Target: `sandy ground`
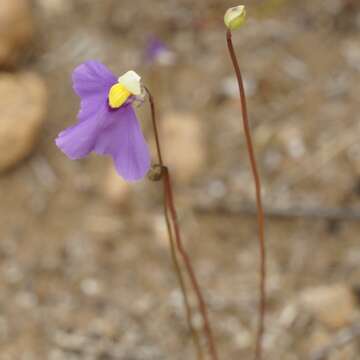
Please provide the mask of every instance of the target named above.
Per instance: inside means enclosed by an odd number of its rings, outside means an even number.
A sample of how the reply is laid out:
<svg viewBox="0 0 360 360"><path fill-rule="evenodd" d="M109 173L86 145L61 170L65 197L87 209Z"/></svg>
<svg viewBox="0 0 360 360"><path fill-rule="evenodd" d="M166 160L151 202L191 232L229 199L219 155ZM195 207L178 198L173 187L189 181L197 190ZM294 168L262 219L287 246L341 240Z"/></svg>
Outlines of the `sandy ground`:
<svg viewBox="0 0 360 360"><path fill-rule="evenodd" d="M71 90L70 74L74 66L85 60L95 58L103 61L119 74L132 67L143 74L156 98L161 118L164 122L168 113L189 114L202 122L206 157L198 173L186 182L177 181L176 194L184 240L208 303L211 319L221 359L251 359L257 315L258 250L255 218L253 214L254 197L231 68L227 53L222 16L230 1L54 1L34 1L37 30L36 40L23 67L42 73L48 85L49 103L47 121L38 146L30 158L0 178L0 225L1 231L0 360L65 359L133 360L194 359L193 350L163 228L160 185L147 181L136 187L128 202L116 207L104 197L104 180L110 163L94 155L78 163L67 160L54 145L53 140L58 131L74 122L79 101ZM289 1L247 2L250 16L246 27L233 36L245 78L255 144L264 185L264 202L271 216L267 217L268 281L269 307L264 360L323 359L355 360L360 358L360 342L355 338L331 350L329 357L315 358L315 351L334 342L338 333L357 323L359 310L357 304L338 303L326 313L338 320L335 327L301 306L302 294L310 289L342 285L355 295L360 285L359 208L360 166L359 128L360 60L360 10L354 1ZM147 37L153 34L162 39L176 55L176 63L166 67L158 65L145 66L142 60ZM145 105L138 111L149 137L149 114ZM343 315L341 306L350 307L351 317ZM188 156L184 149L179 149L179 157Z"/></svg>

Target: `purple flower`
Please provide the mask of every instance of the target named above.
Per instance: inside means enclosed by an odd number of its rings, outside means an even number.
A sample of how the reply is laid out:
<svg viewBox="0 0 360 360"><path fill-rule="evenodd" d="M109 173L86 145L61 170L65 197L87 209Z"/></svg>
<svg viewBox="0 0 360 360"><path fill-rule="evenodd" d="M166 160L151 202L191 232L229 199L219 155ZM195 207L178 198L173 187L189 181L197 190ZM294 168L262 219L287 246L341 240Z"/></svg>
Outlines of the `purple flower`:
<svg viewBox="0 0 360 360"><path fill-rule="evenodd" d="M169 65L173 63L175 59L174 53L166 46L164 42L155 37L151 37L148 41L147 45L145 49L145 60L148 64L157 63L161 64L162 65Z"/></svg>
<svg viewBox="0 0 360 360"><path fill-rule="evenodd" d="M72 160L83 158L93 151L100 155L110 155L114 162L118 174L128 181L134 181L142 179L147 173L150 167L150 154L139 123L132 105L133 101L141 94L140 78L134 71L129 71L118 79L114 76L108 68L96 61L88 61L78 66L73 72L72 77L74 90L81 99L80 109L77 123L61 132L55 140L57 146Z"/></svg>

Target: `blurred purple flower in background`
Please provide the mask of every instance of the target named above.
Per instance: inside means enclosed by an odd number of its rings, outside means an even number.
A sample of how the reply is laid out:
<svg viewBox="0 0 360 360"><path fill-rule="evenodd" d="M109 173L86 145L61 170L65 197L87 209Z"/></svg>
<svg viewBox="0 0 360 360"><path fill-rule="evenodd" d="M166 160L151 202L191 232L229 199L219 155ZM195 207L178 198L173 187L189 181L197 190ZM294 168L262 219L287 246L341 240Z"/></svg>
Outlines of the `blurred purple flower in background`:
<svg viewBox="0 0 360 360"><path fill-rule="evenodd" d="M157 63L161 65L172 65L175 61L175 54L168 48L164 42L159 39L155 37L150 37L145 48L145 63L150 64Z"/></svg>
<svg viewBox="0 0 360 360"><path fill-rule="evenodd" d="M88 61L75 68L72 77L74 90L81 99L80 109L77 124L66 129L59 134L55 141L57 146L72 160L83 158L93 151L100 155L110 155L114 162L118 174L128 181L138 181L146 175L150 167L150 154L139 123L134 110L132 104L141 94L140 78L134 71L129 71L117 79L106 66L96 61Z"/></svg>

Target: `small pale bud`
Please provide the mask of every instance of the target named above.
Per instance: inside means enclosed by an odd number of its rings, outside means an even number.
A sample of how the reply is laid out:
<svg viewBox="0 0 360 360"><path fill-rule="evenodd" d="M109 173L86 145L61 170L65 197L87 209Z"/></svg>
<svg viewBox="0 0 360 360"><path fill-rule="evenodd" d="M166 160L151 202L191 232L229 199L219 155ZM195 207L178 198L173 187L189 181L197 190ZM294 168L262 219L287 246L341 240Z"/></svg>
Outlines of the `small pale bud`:
<svg viewBox="0 0 360 360"><path fill-rule="evenodd" d="M235 30L241 27L245 21L246 15L246 10L244 5L238 5L240 6L233 7L228 9L225 14L224 19L225 24L229 30Z"/></svg>

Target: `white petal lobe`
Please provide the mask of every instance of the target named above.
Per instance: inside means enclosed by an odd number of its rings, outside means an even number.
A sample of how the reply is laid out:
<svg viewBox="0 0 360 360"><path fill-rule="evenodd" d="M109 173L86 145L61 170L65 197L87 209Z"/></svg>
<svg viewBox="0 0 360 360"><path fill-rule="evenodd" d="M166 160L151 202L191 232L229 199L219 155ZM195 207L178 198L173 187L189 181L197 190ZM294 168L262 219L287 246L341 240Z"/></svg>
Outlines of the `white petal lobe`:
<svg viewBox="0 0 360 360"><path fill-rule="evenodd" d="M137 96L141 95L141 78L135 71L131 70L130 70L118 78L118 82L127 88L127 90L131 92L132 94Z"/></svg>

